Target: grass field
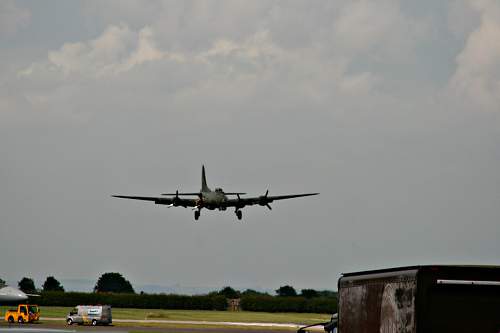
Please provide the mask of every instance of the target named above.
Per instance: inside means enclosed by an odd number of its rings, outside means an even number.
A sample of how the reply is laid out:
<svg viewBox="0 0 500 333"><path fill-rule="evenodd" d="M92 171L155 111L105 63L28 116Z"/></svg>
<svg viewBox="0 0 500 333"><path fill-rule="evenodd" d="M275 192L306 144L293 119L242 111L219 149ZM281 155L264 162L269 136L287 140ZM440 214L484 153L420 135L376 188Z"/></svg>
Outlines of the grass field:
<svg viewBox="0 0 500 333"><path fill-rule="evenodd" d="M230 322L283 323L293 323L310 324L322 321L328 321L331 316L324 314L296 313L273 313L253 312L239 311L241 312L218 311L175 310L115 308L113 308L113 319L137 319L142 320L146 319L165 320L194 321L213 321ZM40 308L42 317L57 318L64 318L72 308L67 307L52 307L42 306ZM0 312L2 319L6 310L12 307L0 306Z"/></svg>

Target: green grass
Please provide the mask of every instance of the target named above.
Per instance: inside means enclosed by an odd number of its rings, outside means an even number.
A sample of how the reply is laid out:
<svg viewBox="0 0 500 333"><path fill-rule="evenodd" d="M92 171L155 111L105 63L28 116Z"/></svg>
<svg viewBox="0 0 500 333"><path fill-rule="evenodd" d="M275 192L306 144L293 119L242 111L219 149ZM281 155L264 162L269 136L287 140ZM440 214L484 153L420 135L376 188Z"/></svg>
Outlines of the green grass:
<svg viewBox="0 0 500 333"><path fill-rule="evenodd" d="M234 322L257 322L280 323L296 323L311 324L317 322L329 320L330 315L324 314L296 313L273 313L253 312L239 311L241 312L218 311L175 310L145 309L113 308L113 319L137 319L142 320L146 319L165 320L194 321L211 321ZM41 306L40 308L42 317L57 318L64 318L71 309L70 307L53 307ZM2 319L6 309L11 307L1 306L0 311Z"/></svg>

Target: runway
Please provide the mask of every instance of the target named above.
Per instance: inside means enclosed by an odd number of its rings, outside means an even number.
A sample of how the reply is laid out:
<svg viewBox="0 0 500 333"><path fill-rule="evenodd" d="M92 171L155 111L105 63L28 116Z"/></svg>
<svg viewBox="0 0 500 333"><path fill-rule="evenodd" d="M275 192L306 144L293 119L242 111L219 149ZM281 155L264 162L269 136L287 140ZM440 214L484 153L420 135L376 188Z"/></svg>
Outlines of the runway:
<svg viewBox="0 0 500 333"><path fill-rule="evenodd" d="M229 326L225 327L217 326L203 326L199 323L199 327L193 326L179 326L179 324L172 326L164 326L160 324L157 326L142 326L136 325L132 322L128 323L121 323L116 326L64 326L60 322L56 323L44 322L46 323L28 324L17 325L19 324L8 325L7 323L0 323L0 333L65 333L78 333L82 332L103 333L121 333L138 332L185 333L201 333L205 332L210 333L266 333L289 332L295 332L297 328L287 327L277 327L247 326L243 327L239 326Z"/></svg>
<svg viewBox="0 0 500 333"><path fill-rule="evenodd" d="M290 329L295 330L304 325L301 324L291 323L276 323L254 322L238 322L216 321L198 321L164 320L146 319L148 320L124 319L113 319L113 323L128 324L133 325L134 323L139 324L149 324L172 325L184 325L215 326L221 326L246 327L253 328L257 327L266 328L273 328ZM52 321L65 322L65 318L45 318L43 317L39 319L44 322L47 321Z"/></svg>
<svg viewBox="0 0 500 333"><path fill-rule="evenodd" d="M0 327L0 333L73 333L86 332L86 331L94 333L119 333L142 332L180 333L202 333L204 332L211 333L274 333L279 332L279 330L274 330L259 328L227 328L195 327L154 327L132 326L100 326L96 327L90 326L81 326L69 329L56 328L46 324L40 324L35 327Z"/></svg>

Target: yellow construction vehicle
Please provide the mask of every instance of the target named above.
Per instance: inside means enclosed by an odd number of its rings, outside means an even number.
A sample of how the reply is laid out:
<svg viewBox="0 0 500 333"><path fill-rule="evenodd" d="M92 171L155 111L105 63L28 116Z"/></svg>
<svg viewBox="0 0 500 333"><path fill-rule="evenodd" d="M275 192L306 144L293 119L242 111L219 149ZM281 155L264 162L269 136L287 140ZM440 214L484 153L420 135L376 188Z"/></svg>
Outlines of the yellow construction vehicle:
<svg viewBox="0 0 500 333"><path fill-rule="evenodd" d="M8 321L10 323L18 322L19 323L28 323L38 321L40 316L40 311L38 305L28 304L19 304L17 309L7 310L5 314L5 321Z"/></svg>

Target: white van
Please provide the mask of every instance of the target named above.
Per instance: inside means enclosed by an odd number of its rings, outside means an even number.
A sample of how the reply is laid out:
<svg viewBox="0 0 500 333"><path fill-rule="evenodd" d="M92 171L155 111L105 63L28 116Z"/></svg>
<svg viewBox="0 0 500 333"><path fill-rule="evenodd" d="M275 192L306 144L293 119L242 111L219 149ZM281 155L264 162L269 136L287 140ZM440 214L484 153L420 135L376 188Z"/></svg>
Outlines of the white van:
<svg viewBox="0 0 500 333"><path fill-rule="evenodd" d="M112 323L112 319L111 306L107 305L78 305L67 315L66 320L67 324L71 325L74 323L81 325L85 324L89 324L93 326L100 325L108 325Z"/></svg>

